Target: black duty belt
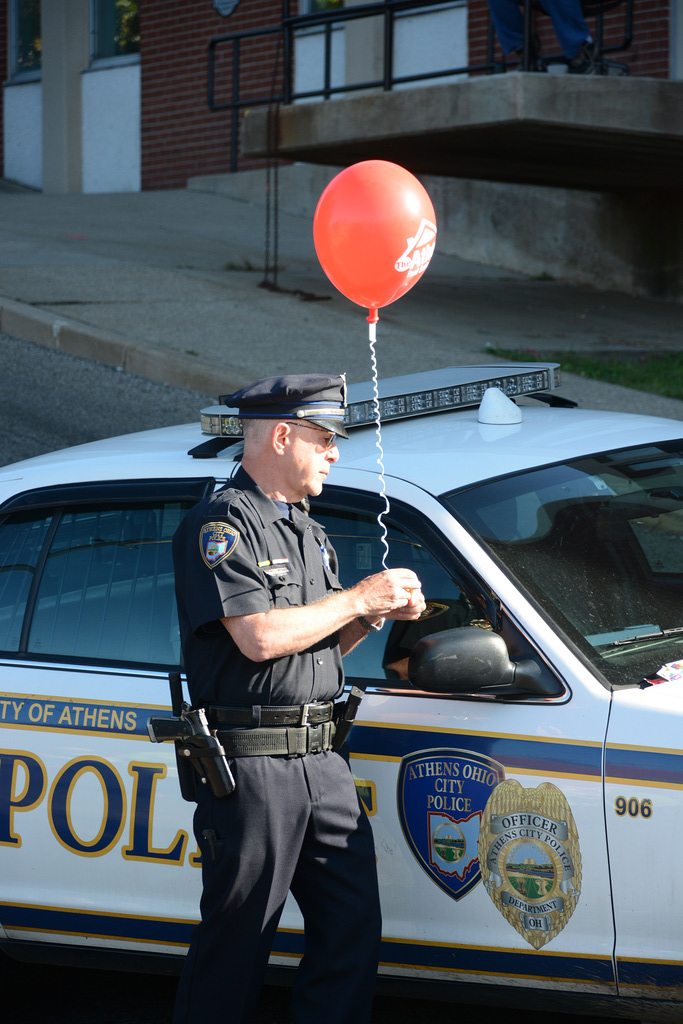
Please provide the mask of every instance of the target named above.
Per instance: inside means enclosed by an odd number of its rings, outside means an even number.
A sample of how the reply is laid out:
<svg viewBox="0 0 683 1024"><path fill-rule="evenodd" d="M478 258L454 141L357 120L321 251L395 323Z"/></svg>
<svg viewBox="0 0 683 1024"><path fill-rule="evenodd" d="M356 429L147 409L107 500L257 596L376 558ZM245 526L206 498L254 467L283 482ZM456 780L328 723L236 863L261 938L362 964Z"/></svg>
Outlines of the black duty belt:
<svg viewBox="0 0 683 1024"><path fill-rule="evenodd" d="M266 755L285 755L291 757L317 753L331 749L333 744L335 727L331 720L317 725L307 725L288 727L274 727L227 730L217 729L217 737L224 749L227 757L236 757Z"/></svg>
<svg viewBox="0 0 683 1024"><path fill-rule="evenodd" d="M211 706L206 709L208 720L211 727L231 726L256 728L260 727L317 725L332 721L334 710L334 703L329 701L292 706L262 706L256 705L252 707Z"/></svg>

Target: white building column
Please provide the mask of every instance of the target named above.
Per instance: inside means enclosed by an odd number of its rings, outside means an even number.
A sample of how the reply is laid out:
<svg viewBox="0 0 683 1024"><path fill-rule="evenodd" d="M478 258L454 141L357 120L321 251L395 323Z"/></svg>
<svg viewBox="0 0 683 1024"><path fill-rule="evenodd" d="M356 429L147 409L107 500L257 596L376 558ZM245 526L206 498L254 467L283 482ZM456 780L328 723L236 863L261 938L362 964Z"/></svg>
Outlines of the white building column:
<svg viewBox="0 0 683 1024"><path fill-rule="evenodd" d="M89 38L90 12L89 0L43 0L41 12L42 42L43 190L47 193L76 193L82 191L82 136L81 73L88 67L90 42Z"/></svg>
<svg viewBox="0 0 683 1024"><path fill-rule="evenodd" d="M679 80L683 78L683 0L671 0L670 9L670 78Z"/></svg>

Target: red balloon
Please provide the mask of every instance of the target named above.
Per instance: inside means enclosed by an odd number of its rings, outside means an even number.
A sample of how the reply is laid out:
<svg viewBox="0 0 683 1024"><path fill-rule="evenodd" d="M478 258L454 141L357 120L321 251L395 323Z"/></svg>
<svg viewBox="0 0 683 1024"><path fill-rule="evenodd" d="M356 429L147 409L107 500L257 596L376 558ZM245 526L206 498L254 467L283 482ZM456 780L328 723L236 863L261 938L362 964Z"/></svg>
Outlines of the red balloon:
<svg viewBox="0 0 683 1024"><path fill-rule="evenodd" d="M420 278L429 263L435 247L436 227L434 210L426 190L414 176L401 166L383 160L370 160L355 164L341 171L329 184L320 197L314 216L313 229L315 247L321 266L334 286L351 301L373 310L391 303L407 292Z"/></svg>

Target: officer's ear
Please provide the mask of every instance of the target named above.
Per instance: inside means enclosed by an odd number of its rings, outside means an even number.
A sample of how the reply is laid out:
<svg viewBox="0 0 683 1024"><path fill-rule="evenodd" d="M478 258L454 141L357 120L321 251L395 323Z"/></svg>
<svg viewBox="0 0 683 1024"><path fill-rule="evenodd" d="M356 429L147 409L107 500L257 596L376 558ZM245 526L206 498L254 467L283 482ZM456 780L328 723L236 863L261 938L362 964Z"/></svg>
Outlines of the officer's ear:
<svg viewBox="0 0 683 1024"><path fill-rule="evenodd" d="M277 455L282 455L286 451L288 440L292 431L291 425L283 421L277 423L273 429L271 440L273 449Z"/></svg>

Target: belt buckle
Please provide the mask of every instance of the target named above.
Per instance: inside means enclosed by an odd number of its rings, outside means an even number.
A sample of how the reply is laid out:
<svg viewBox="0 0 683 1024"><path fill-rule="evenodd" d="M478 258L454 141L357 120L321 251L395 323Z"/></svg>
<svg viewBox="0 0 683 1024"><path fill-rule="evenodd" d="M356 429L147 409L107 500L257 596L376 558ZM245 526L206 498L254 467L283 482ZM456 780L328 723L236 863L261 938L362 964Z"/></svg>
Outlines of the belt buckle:
<svg viewBox="0 0 683 1024"><path fill-rule="evenodd" d="M301 706L299 721L299 726L309 726L309 718L310 710L312 705L310 703L306 703Z"/></svg>

